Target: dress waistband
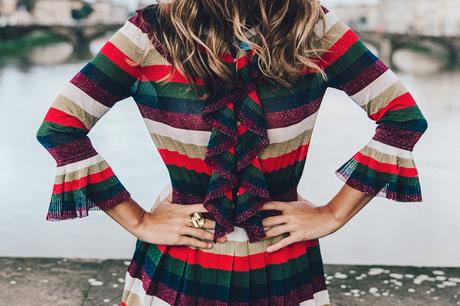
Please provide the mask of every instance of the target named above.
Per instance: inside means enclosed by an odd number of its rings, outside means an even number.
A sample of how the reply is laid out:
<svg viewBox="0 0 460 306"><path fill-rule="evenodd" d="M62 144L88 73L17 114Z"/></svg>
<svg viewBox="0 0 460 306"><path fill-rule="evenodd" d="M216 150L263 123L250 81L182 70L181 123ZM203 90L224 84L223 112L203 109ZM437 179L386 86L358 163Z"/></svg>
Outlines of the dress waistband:
<svg viewBox="0 0 460 306"><path fill-rule="evenodd" d="M249 239L247 234L244 228L236 226L234 226L234 231L227 234L226 236L228 241L248 241ZM157 198L156 199L154 204L150 211L153 211L159 203L160 201L165 199L169 196L171 201L172 188L171 184L167 184L161 191ZM215 231L212 229L208 229L211 233Z"/></svg>

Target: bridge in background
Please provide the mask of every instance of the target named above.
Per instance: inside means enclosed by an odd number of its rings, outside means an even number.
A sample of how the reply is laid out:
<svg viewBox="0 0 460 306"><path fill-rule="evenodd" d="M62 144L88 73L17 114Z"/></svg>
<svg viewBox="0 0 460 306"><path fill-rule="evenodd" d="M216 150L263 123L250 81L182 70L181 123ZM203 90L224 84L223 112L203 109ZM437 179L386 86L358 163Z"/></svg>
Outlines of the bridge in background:
<svg viewBox="0 0 460 306"><path fill-rule="evenodd" d="M448 70L460 64L460 37L454 36L434 36L419 34L412 35L408 34L390 33L371 31L362 31L356 30L357 35L365 42L373 46L378 52L379 57L392 68L397 68L393 60L393 56L395 52L401 49L419 49L429 53L435 56L438 55L444 61L442 68Z"/></svg>
<svg viewBox="0 0 460 306"><path fill-rule="evenodd" d="M393 55L397 50L410 48L415 49L419 48L435 56L438 54L444 62L443 69L450 69L460 63L460 37L452 36L434 36L419 34L415 34L417 35L354 30L358 36L365 42L375 47L378 52L379 57L392 68L397 68L393 60ZM15 38L27 35L35 31L42 31L52 33L60 37L64 40L72 44L74 48L73 58L78 59L84 59L89 58L91 54L89 46L91 41L117 29L123 24L86 24L82 23L74 25L22 25L0 27L0 39L8 39ZM427 44L436 48L426 48ZM438 50L442 51L440 56Z"/></svg>
<svg viewBox="0 0 460 306"><path fill-rule="evenodd" d="M107 33L113 32L122 26L121 22L120 24L87 24L65 25L20 25L0 27L0 39L6 40L26 36L36 31L51 33L70 43L74 48L72 57L76 59L86 59L91 56L90 43L95 39L103 36Z"/></svg>

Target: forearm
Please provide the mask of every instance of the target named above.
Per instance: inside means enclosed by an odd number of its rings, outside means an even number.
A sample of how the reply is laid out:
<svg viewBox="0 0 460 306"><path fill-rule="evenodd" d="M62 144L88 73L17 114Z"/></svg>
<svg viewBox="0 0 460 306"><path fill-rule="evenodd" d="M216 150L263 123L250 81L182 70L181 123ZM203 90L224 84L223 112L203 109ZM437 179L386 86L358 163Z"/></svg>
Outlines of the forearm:
<svg viewBox="0 0 460 306"><path fill-rule="evenodd" d="M107 214L130 233L137 237L139 230L140 225L146 212L134 199L130 198L109 209L105 210Z"/></svg>
<svg viewBox="0 0 460 306"><path fill-rule="evenodd" d="M346 184L344 184L337 194L333 197L325 207L330 213L336 221L336 222L342 226L346 223L364 207L373 197L353 188Z"/></svg>

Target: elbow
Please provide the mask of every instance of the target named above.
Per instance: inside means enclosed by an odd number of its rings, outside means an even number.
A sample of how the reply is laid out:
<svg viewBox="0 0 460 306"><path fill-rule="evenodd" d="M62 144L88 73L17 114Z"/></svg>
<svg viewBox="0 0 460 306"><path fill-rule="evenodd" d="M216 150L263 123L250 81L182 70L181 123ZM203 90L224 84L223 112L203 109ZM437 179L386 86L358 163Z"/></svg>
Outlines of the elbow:
<svg viewBox="0 0 460 306"><path fill-rule="evenodd" d="M46 131L46 127L45 122L42 122L38 129L36 130L35 135L36 140L43 146L46 147L45 140L45 136L47 132Z"/></svg>
<svg viewBox="0 0 460 306"><path fill-rule="evenodd" d="M55 136L56 132L55 131L50 124L50 123L45 120L44 119L37 130L36 129L35 136L36 140L47 150L54 145L52 140L56 137Z"/></svg>
<svg viewBox="0 0 460 306"><path fill-rule="evenodd" d="M419 130L421 134L425 133L428 128L428 120L427 122L426 118L422 118L421 120L420 118L419 129Z"/></svg>
<svg viewBox="0 0 460 306"><path fill-rule="evenodd" d="M423 117L420 118L413 121L412 121L410 129L413 136L413 140L412 138L413 143L410 144L411 150L412 150L415 145L426 131L428 128L428 121ZM410 136L409 139L411 138Z"/></svg>

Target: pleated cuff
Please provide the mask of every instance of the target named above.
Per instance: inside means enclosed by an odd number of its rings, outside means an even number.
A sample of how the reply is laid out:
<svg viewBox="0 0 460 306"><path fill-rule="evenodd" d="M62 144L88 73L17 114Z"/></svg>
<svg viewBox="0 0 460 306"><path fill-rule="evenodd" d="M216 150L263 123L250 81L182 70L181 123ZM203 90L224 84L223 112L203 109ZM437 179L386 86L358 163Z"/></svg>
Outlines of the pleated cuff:
<svg viewBox="0 0 460 306"><path fill-rule="evenodd" d="M106 161L99 154L95 156L73 163L57 167L55 181L46 220L61 220L86 217L90 210L105 210L113 207L125 200L129 199L131 195L125 188L116 176Z"/></svg>
<svg viewBox="0 0 460 306"><path fill-rule="evenodd" d="M413 158L412 151L398 148L372 139L370 142L335 171L336 175L348 185L369 195L382 197L401 202L421 202L422 198L420 184L417 169Z"/></svg>

